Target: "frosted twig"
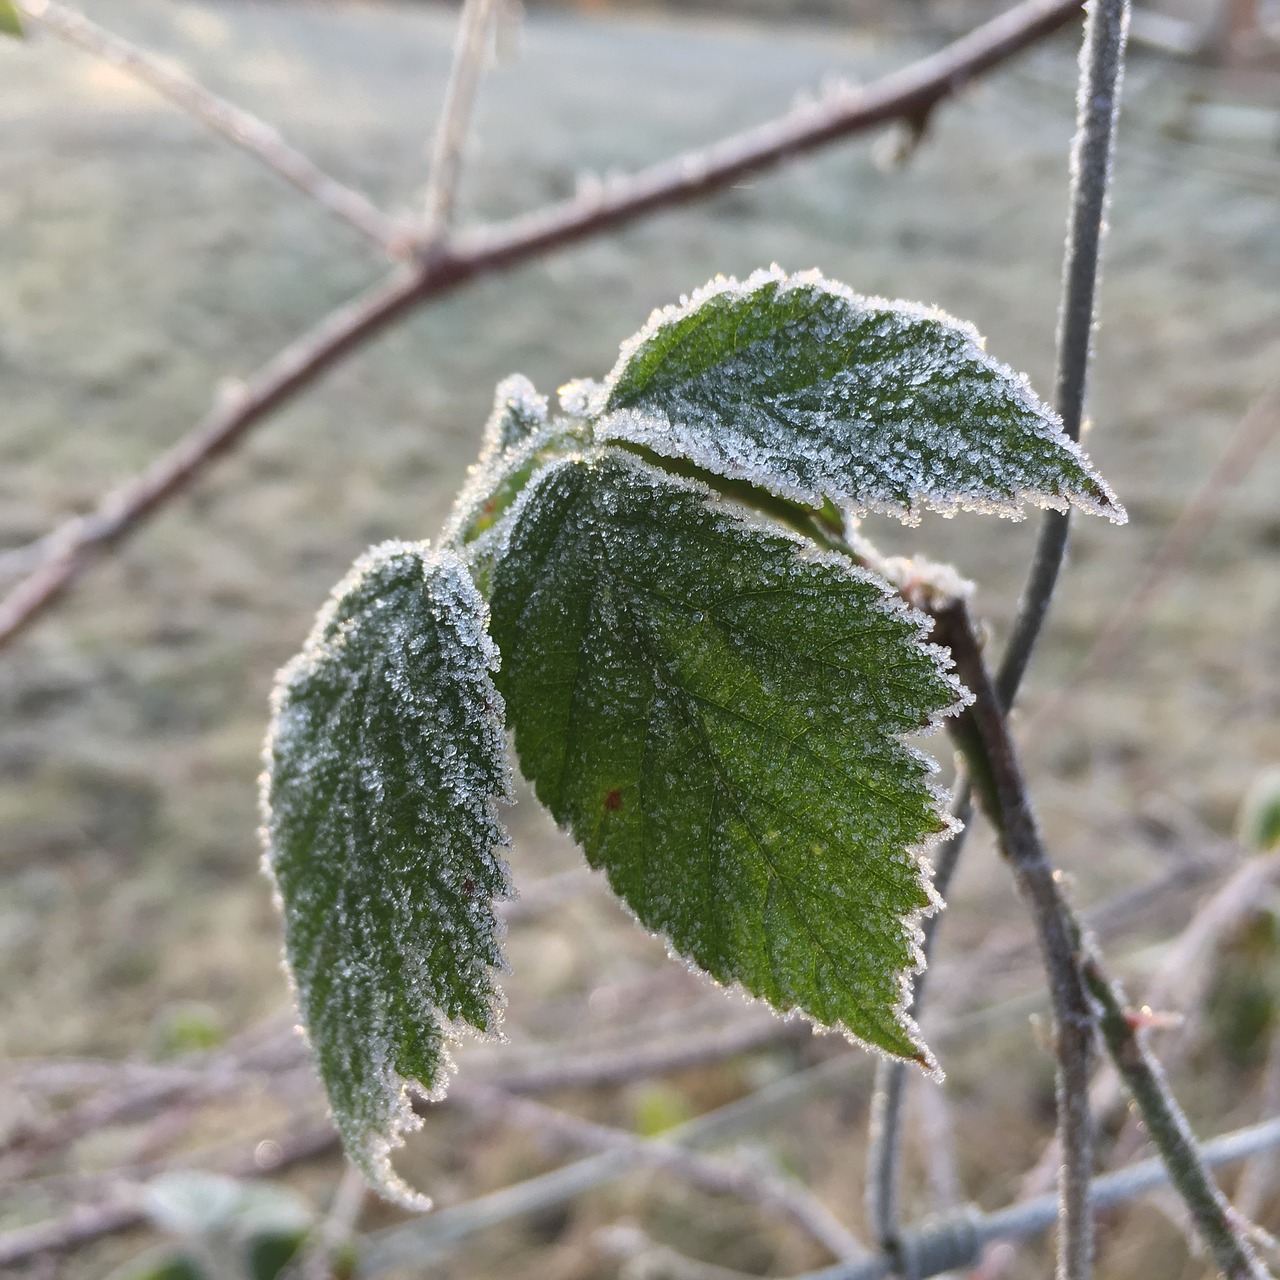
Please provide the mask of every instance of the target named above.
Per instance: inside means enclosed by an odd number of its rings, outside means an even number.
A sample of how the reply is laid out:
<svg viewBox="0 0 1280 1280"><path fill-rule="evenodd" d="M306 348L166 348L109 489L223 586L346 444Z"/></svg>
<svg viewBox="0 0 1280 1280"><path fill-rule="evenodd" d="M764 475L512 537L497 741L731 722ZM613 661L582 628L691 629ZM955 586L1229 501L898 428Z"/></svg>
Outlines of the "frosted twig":
<svg viewBox="0 0 1280 1280"><path fill-rule="evenodd" d="M1050 1195L987 1214L968 1209L939 1223L905 1234L903 1252L916 1267L910 1274L923 1280L940 1272L971 1264L984 1246L997 1240L1012 1240L1038 1234L1053 1225L1057 1212L1057 1197ZM1094 1212L1113 1207L1168 1184L1169 1172L1160 1159L1151 1159L1093 1179L1089 1189L1089 1201ZM1202 1157L1208 1168L1231 1163L1280 1146L1280 1120L1273 1120L1226 1134L1203 1144ZM895 1270L892 1260L884 1256L859 1263L835 1266L798 1276L792 1280L882 1280Z"/></svg>
<svg viewBox="0 0 1280 1280"><path fill-rule="evenodd" d="M880 1247L891 1250L896 1244L899 1228L898 1202L901 1161L903 1108L909 1083L906 1063L884 1059L878 1061L870 1111L867 1169L866 1212L870 1226ZM960 824L939 847L932 884L944 901L968 833L971 813L971 790L967 776L958 777L950 811ZM913 988L913 1017L919 1021L929 963L941 916L936 912L924 921L921 946L924 964L915 977Z"/></svg>
<svg viewBox="0 0 1280 1280"><path fill-rule="evenodd" d="M1053 1007L1057 1060L1058 1135L1062 1153L1058 1269L1059 1280L1087 1280L1092 1271L1093 1229L1087 1197L1093 1157L1093 1126L1088 1103L1095 1018L1082 976L1080 927L1063 898L1054 869L1045 854L1017 755L1007 729L1004 714L964 601L957 601L936 612L934 638L950 650L959 677L972 694L975 701L948 726L970 772L985 813L995 827L1018 888L1036 924Z"/></svg>
<svg viewBox="0 0 1280 1280"><path fill-rule="evenodd" d="M1063 1253L1059 1265L1068 1275L1087 1274L1092 1232L1087 1198L1092 1144L1088 1073L1094 1016L1091 1000L1102 1010L1099 1025L1111 1059L1143 1118L1175 1188L1192 1216L1199 1236L1230 1280L1263 1280L1267 1275L1231 1210L1205 1169L1194 1135L1159 1066L1140 1038L1138 1020L1130 1016L1123 990L1107 972L1064 897L1042 847L1010 735L963 601L937 612L935 636L950 649L959 676L974 695L974 704L959 717L953 734L971 769L985 811L995 824L1024 896L1031 903L1040 929L1054 1006L1059 1067L1059 1139L1062 1151ZM1085 1270L1071 1272L1072 1256Z"/></svg>
<svg viewBox="0 0 1280 1280"><path fill-rule="evenodd" d="M1200 906L1169 947L1143 994L1144 1003L1161 1014L1181 1012L1202 1002L1209 969L1205 956L1214 943L1240 919L1240 914L1258 901L1280 867L1280 853L1267 858L1251 858L1239 865L1234 874ZM1100 1124L1116 1116L1126 1102L1120 1077L1109 1061L1098 1070L1090 1090L1090 1110ZM1050 1142L1036 1164L1021 1180L1018 1197L1021 1202L1038 1196L1051 1187L1061 1159L1056 1138ZM1126 1133L1137 1138L1137 1121L1132 1118L1111 1152L1112 1162L1132 1158L1137 1143L1126 1139ZM1181 1026L1174 1044L1166 1047L1163 1056L1165 1068L1177 1060L1178 1046L1186 1040L1186 1026ZM983 1267L984 1280L1003 1273L1003 1267L998 1259Z"/></svg>
<svg viewBox="0 0 1280 1280"><path fill-rule="evenodd" d="M476 93L485 57L496 6L495 0L465 0L457 28L451 68L440 119L436 130L425 204L425 219L419 244L428 252L442 241L452 223L463 154Z"/></svg>
<svg viewBox="0 0 1280 1280"><path fill-rule="evenodd" d="M484 274L504 270L567 245L617 229L655 211L704 198L744 178L841 139L932 108L981 75L1053 33L1079 13L1079 0L1025 0L1019 5L934 54L871 84L610 183L600 190L453 239L439 250L393 273L367 293L343 305L261 367L236 396L214 407L193 431L136 478L108 494L93 513L70 524L67 536L50 538L51 556L20 580L0 602L0 647L8 642L52 605L87 567L195 481L215 459L231 450L252 427L409 310Z"/></svg>
<svg viewBox="0 0 1280 1280"><path fill-rule="evenodd" d="M1109 1051L1146 1123L1148 1134L1169 1169L1171 1181L1190 1214L1201 1239L1228 1280L1269 1280L1269 1274L1250 1245L1239 1219L1207 1171L1194 1134L1169 1089L1162 1070L1143 1042L1137 1019L1131 1016L1119 985L1106 974L1097 956L1086 951L1083 970L1090 992L1102 1007L1101 1029Z"/></svg>
<svg viewBox="0 0 1280 1280"><path fill-rule="evenodd" d="M1088 10L1077 99L1077 127L1071 159L1072 178L1058 335L1055 404L1067 436L1080 439L1100 268L1100 252L1111 179L1129 13L1129 0L1094 0ZM1048 510L1042 518L1040 532L1012 631L994 681L1002 708L1011 708L1046 616L1066 550L1070 515Z"/></svg>
<svg viewBox="0 0 1280 1280"><path fill-rule="evenodd" d="M284 140L275 128L217 95L147 51L110 32L56 0L18 0L23 11L57 36L99 57L139 80L264 164L296 188L374 240L388 255L399 256L405 244L404 229L375 207L366 196L333 178Z"/></svg>
<svg viewBox="0 0 1280 1280"><path fill-rule="evenodd" d="M823 1246L837 1259L850 1260L868 1257L868 1250L801 1184L660 1140L649 1140L621 1130L591 1122L544 1105L483 1086L457 1084L451 1091L451 1098L483 1115L497 1114L518 1125L594 1151L617 1151L627 1153L637 1165L662 1169L703 1190L718 1195L732 1195L770 1213L785 1217Z"/></svg>
<svg viewBox="0 0 1280 1280"><path fill-rule="evenodd" d="M1083 684L1101 675L1130 642L1165 582L1205 535L1224 506L1229 491L1246 476L1265 449L1280 432L1280 382L1274 383L1252 404L1235 429L1228 446L1204 482L1185 505L1162 542L1143 581L1134 592L1128 594L1069 682L1037 713L1028 728L1030 733L1051 722Z"/></svg>

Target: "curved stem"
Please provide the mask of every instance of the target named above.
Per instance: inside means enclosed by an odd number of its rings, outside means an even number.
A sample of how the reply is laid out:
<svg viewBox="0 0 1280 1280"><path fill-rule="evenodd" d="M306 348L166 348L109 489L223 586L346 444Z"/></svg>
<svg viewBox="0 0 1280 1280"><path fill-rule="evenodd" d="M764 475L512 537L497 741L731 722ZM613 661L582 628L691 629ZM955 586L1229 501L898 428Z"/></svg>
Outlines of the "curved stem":
<svg viewBox="0 0 1280 1280"><path fill-rule="evenodd" d="M1077 441L1081 431L1098 282L1101 247L1111 176L1129 12L1129 0L1092 0L1080 60L1081 71L1077 99L1077 128L1071 158L1072 180L1058 334L1055 403L1066 434ZM1015 622L995 679L1001 707L1012 706L1046 616L1067 547L1070 519L1069 512L1046 512Z"/></svg>

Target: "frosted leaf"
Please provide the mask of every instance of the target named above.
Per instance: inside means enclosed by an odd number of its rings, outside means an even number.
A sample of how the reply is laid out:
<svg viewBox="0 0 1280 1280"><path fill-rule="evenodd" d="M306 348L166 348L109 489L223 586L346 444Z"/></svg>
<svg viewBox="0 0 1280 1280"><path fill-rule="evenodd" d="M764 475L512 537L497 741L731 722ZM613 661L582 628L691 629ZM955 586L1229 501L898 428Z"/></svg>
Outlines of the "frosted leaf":
<svg viewBox="0 0 1280 1280"><path fill-rule="evenodd" d="M548 398L537 393L531 381L522 374L512 374L499 383L495 391L494 407L484 429L484 447L486 451L503 451L529 437L546 423L548 415Z"/></svg>
<svg viewBox="0 0 1280 1280"><path fill-rule="evenodd" d="M552 465L532 481L493 577L493 633L505 656L499 675L522 769L558 822L568 827L639 919L719 981L739 984L780 1010L796 1010L896 1055L932 1064L906 1011L909 978L919 964L918 919L933 901L921 851L949 826L928 777L934 765L899 738L930 727L963 696L939 650L922 642L924 621L864 570L620 451L612 449Z"/></svg>
<svg viewBox="0 0 1280 1280"><path fill-rule="evenodd" d="M492 971L503 966L502 933L492 902L512 895L506 864L494 851L508 841L494 804L510 797L501 701L491 679L499 657L486 631L486 607L456 554L393 541L373 549L357 562L318 617L306 647L280 674L266 748L263 787L265 866L277 884L284 920L286 962L339 1132L350 1157L381 1191L410 1203L425 1204L391 1170L389 1152L416 1122L405 1091L412 1081L431 1094L441 1091L450 1066L445 1041L465 1026L492 1032L500 1018Z"/></svg>
<svg viewBox="0 0 1280 1280"><path fill-rule="evenodd" d="M1022 377L986 354L977 331L938 310L914 304L863 298L814 271L788 276L777 267L753 274L744 284L720 276L683 303L654 313L645 327L626 344L597 401L596 439L640 444L664 456L686 459L719 476L748 481L780 496L817 506L825 500L914 519L923 507L945 512L971 508L1017 516L1024 502L1065 509L1069 502L1122 523L1126 516L1109 488Z"/></svg>

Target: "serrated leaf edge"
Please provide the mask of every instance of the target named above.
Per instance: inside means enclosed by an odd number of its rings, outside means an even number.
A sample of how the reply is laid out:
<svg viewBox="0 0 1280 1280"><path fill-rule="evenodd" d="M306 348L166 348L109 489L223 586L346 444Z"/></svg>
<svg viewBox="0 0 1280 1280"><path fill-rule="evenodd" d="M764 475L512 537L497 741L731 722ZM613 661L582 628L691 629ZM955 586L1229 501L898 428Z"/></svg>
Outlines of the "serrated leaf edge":
<svg viewBox="0 0 1280 1280"><path fill-rule="evenodd" d="M955 701L933 713L911 736L929 737L936 733L947 719L973 703L973 696L954 674L950 651L925 639L933 625L930 617L908 604L885 578L838 552L824 549L761 513L722 496L701 481L667 472L623 449L602 445L547 462L533 477L502 521L502 555L526 506L536 499L536 493L560 468L604 458L619 460L643 477L657 479L694 494L741 526L792 542L797 557L811 564L825 564L879 589L886 611L916 626L916 639L923 651L935 659L940 676L955 693ZM929 1078L941 1082L944 1074L910 1012L915 977L925 969L922 921L946 906L934 886L929 851L962 829L963 824L947 810L952 797L946 789L926 781L940 829L903 850L917 867L918 883L928 899L925 905L900 917L912 960L895 975L900 996L891 1011L897 1024L918 1052L915 1060ZM819 1030L835 1033L881 1057L896 1060L896 1056L840 1024L823 1024L798 1007L781 1011L737 982L725 983L701 968L664 936L660 935L670 957L696 972L701 978L751 1004L761 1004L781 1019L804 1018ZM896 744L931 776L940 770L937 760L893 733ZM641 929L655 933L610 886L610 892Z"/></svg>
<svg viewBox="0 0 1280 1280"><path fill-rule="evenodd" d="M989 355L977 327L931 305L857 294L845 284L827 279L816 267L790 275L776 263L753 272L744 282L721 274L678 302L653 311L644 326L621 344L618 359L603 383L593 384L583 410L593 419L597 442L624 441L641 444L664 456L683 458L734 480L746 480L787 499L819 507L825 498L847 504L855 514L879 513L892 516L909 525L918 524L922 510L932 510L948 518L962 511L999 515L1016 521L1024 518L1024 504L1066 512L1073 505L1086 513L1101 515L1117 525L1127 523L1127 513L1109 485L1095 469L1080 444L1064 434L1061 418L1038 398L1027 377ZM906 505L849 494L827 493L784 484L777 479L709 455L697 456L668 436L673 426L666 418L629 407L610 408L609 400L635 354L665 327L692 314L710 299L728 293L745 296L771 282L779 285L779 295L803 288L815 288L839 298L861 311L887 311L910 319L935 320L956 331L972 345L974 359L1012 388L1023 406L1041 423L1040 437L1061 447L1087 473L1102 497L1076 492L1064 496L1033 489L1020 490L1007 499L977 494L919 495L918 500Z"/></svg>
<svg viewBox="0 0 1280 1280"><path fill-rule="evenodd" d="M317 614L303 648L277 672L270 699L270 721L262 752L263 769L259 776L260 867L271 886L273 904L283 920L286 908L275 872L270 828L271 818L270 791L276 727L284 698L292 679L326 654L332 643L331 631L339 604L373 566L390 555L415 554L424 562L424 571L432 567L454 571L464 594L473 596L477 614L486 620L479 634L480 652L490 673L498 670L501 656L487 629L488 603L475 586L465 561L451 547L432 548L428 541L389 540L369 548L348 569ZM349 1140L347 1128L333 1117L349 1157L381 1195L409 1210L424 1212L434 1207L431 1198L408 1184L392 1167L391 1153L404 1145L408 1135L424 1126L424 1118L414 1109L411 1093L433 1103L446 1097L448 1081L457 1071L449 1043L469 1037L483 1041L502 1041L501 1023L505 1009L505 994L495 985L490 1003L488 1028L480 1029L460 1019L446 1019L434 1011L442 1036L439 1078L434 1087L402 1075L388 1064L382 1072L380 1081L387 1104L386 1132L366 1132L358 1142ZM490 809L499 828L497 804L514 802L509 756L504 792L488 797ZM284 949L280 961L296 1008L301 1008L300 992ZM495 687L491 721L505 734L504 703ZM314 1054L308 1027L300 1020L295 1029ZM499 942L505 937L505 921L497 915L494 928ZM494 901L516 896L508 871L507 893Z"/></svg>

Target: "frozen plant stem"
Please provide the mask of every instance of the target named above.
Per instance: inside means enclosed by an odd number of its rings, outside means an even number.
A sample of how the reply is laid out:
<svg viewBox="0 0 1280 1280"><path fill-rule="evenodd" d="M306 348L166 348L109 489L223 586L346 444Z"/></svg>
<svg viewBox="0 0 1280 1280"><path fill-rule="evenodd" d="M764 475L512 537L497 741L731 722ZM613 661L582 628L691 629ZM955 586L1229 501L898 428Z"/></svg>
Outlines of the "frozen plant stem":
<svg viewBox="0 0 1280 1280"><path fill-rule="evenodd" d="M1082 971L1090 993L1101 1008L1100 1028L1109 1053L1141 1113L1149 1136L1163 1157L1172 1183L1188 1209L1201 1239L1228 1280L1265 1280L1270 1276L1248 1241L1232 1209L1202 1161L1194 1134L1169 1088L1160 1064L1144 1045L1139 1027L1127 1009L1122 989L1104 970L1101 959L1085 944Z"/></svg>
<svg viewBox="0 0 1280 1280"><path fill-rule="evenodd" d="M1088 1275L1092 1235L1088 1203L1092 1143L1088 1088L1096 1000L1101 1009L1101 1029L1106 1048L1133 1099L1168 1170L1172 1185L1189 1209L1201 1239L1229 1280L1265 1280L1268 1276L1206 1168L1189 1125L1157 1063L1141 1043L1121 989L1085 941L1082 926L1061 893L1057 876L1045 855L1014 746L966 606L959 601L935 612L935 639L950 650L959 676L974 695L975 703L954 722L953 737L971 772L982 807L997 831L1003 851L1012 866L1020 892L1032 909L1044 954L1054 1012L1058 1055L1059 1140L1063 1154L1060 1194L1062 1211L1059 1276Z"/></svg>
<svg viewBox="0 0 1280 1280"><path fill-rule="evenodd" d="M1079 440L1095 311L1104 218L1110 183L1129 13L1129 0L1094 0L1089 7L1081 53L1077 100L1077 126L1071 156L1071 185L1058 333L1055 405L1067 436ZM1044 516L1018 613L995 683L1000 705L1007 710L1013 703L1047 613L1066 550L1070 513L1047 510ZM889 1249L897 1236L897 1184L900 1176L901 1114L906 1088L903 1065L887 1063L877 1071L868 1175L868 1217L880 1243ZM945 860L953 870L963 844L963 835L945 845L934 886L945 896L941 870ZM937 923L936 915L926 925L926 959ZM916 981L915 1016L919 1018L921 983ZM958 807L967 804L967 795L957 797Z"/></svg>
<svg viewBox="0 0 1280 1280"><path fill-rule="evenodd" d="M900 1242L899 1187L901 1166L902 1120L909 1080L907 1064L882 1058L877 1064L871 1107L865 1216L879 1246L892 1254ZM951 813L963 824L940 845L933 872L934 888L944 900L967 836L971 807L971 789L968 777L960 776L956 781ZM923 922L922 954L927 967L941 917L937 912ZM917 974L913 985L913 1008L917 1021L928 971L926 967Z"/></svg>
<svg viewBox="0 0 1280 1280"><path fill-rule="evenodd" d="M1063 1160L1059 1184L1060 1211L1058 1265L1059 1280L1083 1280L1091 1274L1093 1235L1088 1199L1093 1159L1092 1125L1088 1099L1095 1018L1081 970L1080 932L1060 891L1056 876L1045 855L1029 796L996 693L964 601L956 601L937 611L934 638L951 651L957 673L974 697L975 703L950 724L956 744L968 767L982 807L998 833L1003 852L1011 864L1019 892L1031 910L1040 942L1053 1007L1057 1056L1057 1097L1058 1131Z"/></svg>
<svg viewBox="0 0 1280 1280"><path fill-rule="evenodd" d="M1071 187L1058 332L1054 405L1060 415L1065 433L1076 441L1080 438L1100 267L1100 252L1111 178L1130 5L1128 0L1091 0L1080 59L1076 133L1071 158ZM1046 511L1017 616L995 680L1000 707L1012 706L1046 616L1066 550L1069 527L1068 512Z"/></svg>

